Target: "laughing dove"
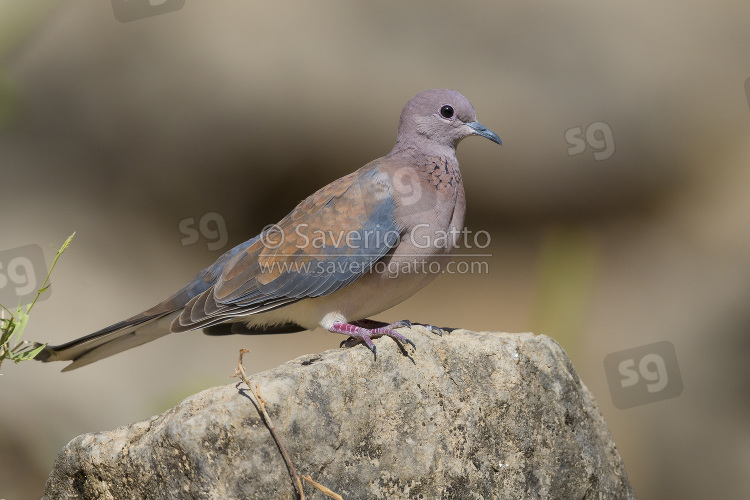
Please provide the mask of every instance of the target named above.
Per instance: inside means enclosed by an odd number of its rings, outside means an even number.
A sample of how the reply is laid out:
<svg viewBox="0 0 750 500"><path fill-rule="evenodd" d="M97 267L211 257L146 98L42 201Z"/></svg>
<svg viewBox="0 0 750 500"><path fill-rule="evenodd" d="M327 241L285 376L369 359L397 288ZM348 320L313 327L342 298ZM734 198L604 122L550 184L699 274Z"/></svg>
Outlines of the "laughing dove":
<svg viewBox="0 0 750 500"><path fill-rule="evenodd" d="M401 114L396 143L391 152L322 188L300 203L289 215L254 238L228 251L175 294L148 310L89 335L58 346L48 346L35 358L42 361L72 361L63 371L74 369L172 333L198 329L212 335L292 332L320 328L349 336L346 346L364 343L375 353L373 338L388 336L400 343L414 344L394 329L411 325L407 320L389 325L365 320L411 297L441 273L464 225L465 197L456 155L457 144L466 136L479 135L501 145L499 137L476 120L474 108L464 96L452 90L437 89L421 92L407 102Z"/></svg>

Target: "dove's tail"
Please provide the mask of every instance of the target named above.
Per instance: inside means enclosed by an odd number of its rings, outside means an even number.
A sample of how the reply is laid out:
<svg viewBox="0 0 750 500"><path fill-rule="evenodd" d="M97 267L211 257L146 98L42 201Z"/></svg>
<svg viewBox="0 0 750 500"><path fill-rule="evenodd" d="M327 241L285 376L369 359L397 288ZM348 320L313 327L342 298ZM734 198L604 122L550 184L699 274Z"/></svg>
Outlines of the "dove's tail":
<svg viewBox="0 0 750 500"><path fill-rule="evenodd" d="M180 312L174 312L151 316L137 316L91 334L61 345L45 347L34 359L44 362L57 361L73 361L61 371L69 371L132 348L157 339L170 333L170 323Z"/></svg>

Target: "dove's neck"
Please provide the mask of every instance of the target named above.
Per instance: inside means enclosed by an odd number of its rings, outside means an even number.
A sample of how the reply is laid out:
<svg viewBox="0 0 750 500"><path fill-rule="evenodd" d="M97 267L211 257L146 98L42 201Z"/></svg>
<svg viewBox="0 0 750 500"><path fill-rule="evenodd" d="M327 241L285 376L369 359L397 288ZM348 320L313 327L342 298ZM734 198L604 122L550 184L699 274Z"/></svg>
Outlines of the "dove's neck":
<svg viewBox="0 0 750 500"><path fill-rule="evenodd" d="M455 147L451 146L447 146L432 142L433 143L427 145L411 142L409 143L397 141L393 149L387 156L391 158L404 158L408 159L415 164L421 164L423 160L437 157L446 159L448 162L458 164Z"/></svg>

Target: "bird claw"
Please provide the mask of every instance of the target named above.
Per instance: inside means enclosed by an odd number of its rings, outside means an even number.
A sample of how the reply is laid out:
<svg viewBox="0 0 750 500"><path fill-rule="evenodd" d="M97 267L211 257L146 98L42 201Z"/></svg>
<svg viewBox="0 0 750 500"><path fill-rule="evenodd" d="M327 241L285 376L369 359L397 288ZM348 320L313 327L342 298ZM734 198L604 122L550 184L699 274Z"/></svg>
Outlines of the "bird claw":
<svg viewBox="0 0 750 500"><path fill-rule="evenodd" d="M388 328L394 329L399 328L405 327L408 328L412 328L412 323L408 320L402 320L388 325Z"/></svg>
<svg viewBox="0 0 750 500"><path fill-rule="evenodd" d="M423 325L433 333L438 335L442 337L445 332L442 328L430 325Z"/></svg>
<svg viewBox="0 0 750 500"><path fill-rule="evenodd" d="M372 341L373 339L385 336L393 338L403 350L403 344L410 344L416 351L416 345L409 339L399 333L394 329L404 327L411 327L411 323L407 320L403 320L386 326L370 329L346 323L334 323L329 330L335 333L340 333L349 335L348 339L340 343L340 347L345 347L349 348L361 343L364 343L373 353L377 360L376 347Z"/></svg>

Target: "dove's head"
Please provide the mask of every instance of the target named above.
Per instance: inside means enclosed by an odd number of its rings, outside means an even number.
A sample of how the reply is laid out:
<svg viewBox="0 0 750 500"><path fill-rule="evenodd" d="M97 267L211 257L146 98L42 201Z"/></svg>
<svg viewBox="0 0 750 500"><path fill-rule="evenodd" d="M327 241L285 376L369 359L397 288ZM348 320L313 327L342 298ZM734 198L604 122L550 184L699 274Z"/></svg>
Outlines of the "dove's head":
<svg viewBox="0 0 750 500"><path fill-rule="evenodd" d="M467 136L478 135L502 145L500 138L477 121L475 111L470 102L461 94L455 91L446 89L434 89L421 92L408 101L402 111L399 126L396 146L393 150L415 147L427 150L438 148L450 148L454 150L459 142Z"/></svg>

